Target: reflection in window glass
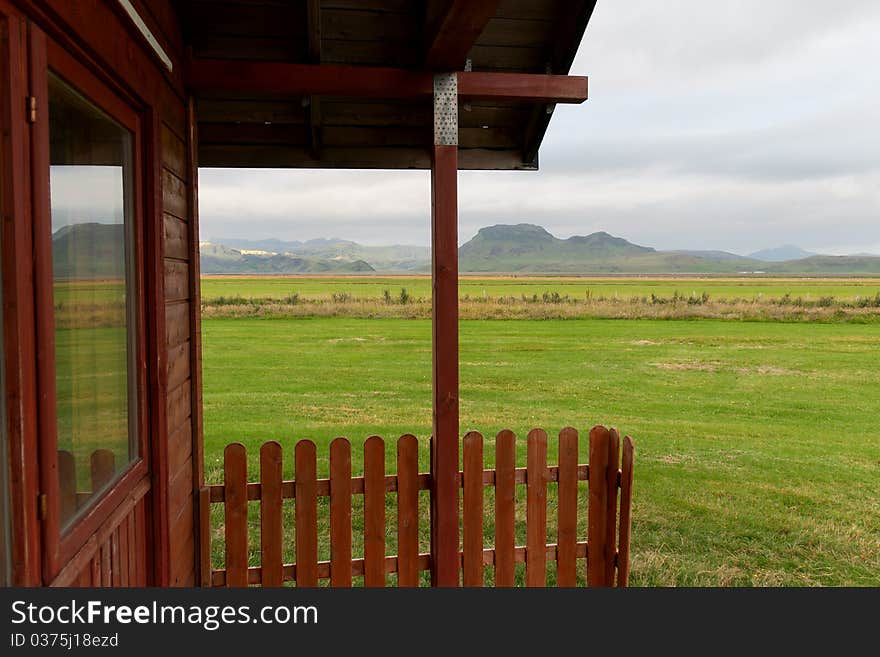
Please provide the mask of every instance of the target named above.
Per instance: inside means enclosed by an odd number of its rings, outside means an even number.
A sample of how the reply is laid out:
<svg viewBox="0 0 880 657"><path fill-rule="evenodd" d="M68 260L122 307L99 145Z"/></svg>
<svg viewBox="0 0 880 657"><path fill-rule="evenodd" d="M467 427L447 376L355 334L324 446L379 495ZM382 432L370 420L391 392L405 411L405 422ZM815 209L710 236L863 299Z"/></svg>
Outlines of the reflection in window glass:
<svg viewBox="0 0 880 657"><path fill-rule="evenodd" d="M133 276L131 196L132 192L132 135L57 77L49 75L50 171L54 296L55 350L61 526L67 525L137 457L137 414L135 372Z"/></svg>

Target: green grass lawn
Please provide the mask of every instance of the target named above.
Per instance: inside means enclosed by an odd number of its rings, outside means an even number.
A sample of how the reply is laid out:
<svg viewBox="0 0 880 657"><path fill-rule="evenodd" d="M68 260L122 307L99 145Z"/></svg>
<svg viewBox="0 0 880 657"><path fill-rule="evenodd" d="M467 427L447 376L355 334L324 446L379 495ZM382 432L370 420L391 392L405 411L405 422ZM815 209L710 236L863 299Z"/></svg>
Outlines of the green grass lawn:
<svg viewBox="0 0 880 657"><path fill-rule="evenodd" d="M464 321L461 325L461 430L478 429L490 438L501 428L512 428L521 438L520 466L525 464L525 435L530 428L541 426L553 435L569 423L585 433L593 424L609 424L634 437L636 446L632 584L646 585L880 585L880 354L875 325L751 323L710 321L572 320L564 321ZM295 439L309 437L318 443L319 472L326 475L329 440L341 434L353 440L354 472L359 472L362 440L374 433L391 440L408 431L417 434L426 449L431 420L430 321L335 319L216 319L203 321L204 408L206 477L211 484L221 481L223 446L237 440L248 446L252 480L256 479L258 446L272 438L285 446L285 476L292 477L292 449ZM555 464L555 441L551 440L549 461ZM393 465L393 446L387 446L389 470ZM587 461L584 437L581 461ZM215 557L223 551L215 540Z"/></svg>
<svg viewBox="0 0 880 657"><path fill-rule="evenodd" d="M459 285L461 297L532 296L555 292L573 297L584 297L588 292L595 297L624 298L648 296L671 297L676 291L683 295L700 296L704 291L712 298L777 299L787 294L808 300L831 296L838 300L854 301L857 297L872 297L880 292L879 279L736 278L595 278L527 276L523 277L462 277ZM224 297L267 298L280 299L293 294L308 298L330 298L334 294L347 293L357 298L381 298L385 289L396 296L402 287L415 298L431 298L430 277L393 277L357 276L347 277L271 276L227 277L211 276L202 279L202 299L208 300Z"/></svg>

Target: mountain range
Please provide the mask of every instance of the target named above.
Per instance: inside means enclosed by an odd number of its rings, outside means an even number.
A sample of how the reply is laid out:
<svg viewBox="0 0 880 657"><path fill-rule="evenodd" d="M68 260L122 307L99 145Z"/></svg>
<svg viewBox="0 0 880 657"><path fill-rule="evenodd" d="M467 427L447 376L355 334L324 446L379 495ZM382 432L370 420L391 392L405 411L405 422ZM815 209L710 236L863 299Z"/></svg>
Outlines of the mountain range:
<svg viewBox="0 0 880 657"><path fill-rule="evenodd" d="M486 226L459 248L460 271L464 273L670 274L679 273L729 274L744 273L835 275L880 275L880 256L869 254L834 256L812 254L790 245L742 256L724 251L673 250L663 251L633 243L605 232L560 239L540 226L524 224ZM430 249L414 246L367 246L343 239L319 239L302 242L293 241L228 239L200 243L201 272L211 274L371 273L427 273L430 268ZM122 275L123 229L121 225L78 223L60 228L53 235L53 258L56 277L109 277ZM782 260L787 255L802 256Z"/></svg>

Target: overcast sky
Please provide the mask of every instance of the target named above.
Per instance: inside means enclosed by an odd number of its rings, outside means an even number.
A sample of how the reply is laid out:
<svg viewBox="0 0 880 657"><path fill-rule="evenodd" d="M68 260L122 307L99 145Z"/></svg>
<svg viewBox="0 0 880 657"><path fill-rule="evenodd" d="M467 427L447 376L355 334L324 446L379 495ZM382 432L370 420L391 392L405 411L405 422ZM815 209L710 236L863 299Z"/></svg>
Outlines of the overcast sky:
<svg viewBox="0 0 880 657"><path fill-rule="evenodd" d="M827 253L880 251L880 0L599 0L571 73L590 75L590 101L580 106L558 106L540 152L541 172L463 172L460 176L460 241L465 242L482 226L500 223L537 222L560 238L602 230L654 248L721 249L742 253L788 243ZM425 171L200 170L200 222L202 239L233 237L299 239L341 237L369 244L429 244L429 177Z"/></svg>

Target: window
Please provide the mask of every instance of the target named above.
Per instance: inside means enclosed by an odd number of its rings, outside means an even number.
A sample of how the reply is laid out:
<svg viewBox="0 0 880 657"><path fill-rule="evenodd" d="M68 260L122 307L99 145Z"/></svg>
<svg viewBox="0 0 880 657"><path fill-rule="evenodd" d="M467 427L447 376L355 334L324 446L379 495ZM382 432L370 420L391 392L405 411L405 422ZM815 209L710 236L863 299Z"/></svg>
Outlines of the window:
<svg viewBox="0 0 880 657"><path fill-rule="evenodd" d="M132 134L55 75L49 74L50 197L52 224L52 259L55 337L55 387L57 414L60 521L63 529L138 456L137 423L137 383L134 377L136 306L129 291L133 289L132 206Z"/></svg>
<svg viewBox="0 0 880 657"><path fill-rule="evenodd" d="M54 350L60 528L64 530L138 458L137 346L137 312L133 246L133 134L50 71L48 78L51 236L54 324Z"/></svg>
<svg viewBox="0 0 880 657"><path fill-rule="evenodd" d="M125 95L103 71L70 55L63 47L35 28L29 32L30 79L35 121L30 125L34 292L36 347L36 411L43 581L49 584L135 488L149 482L145 282L141 132L144 123L135 100Z"/></svg>

